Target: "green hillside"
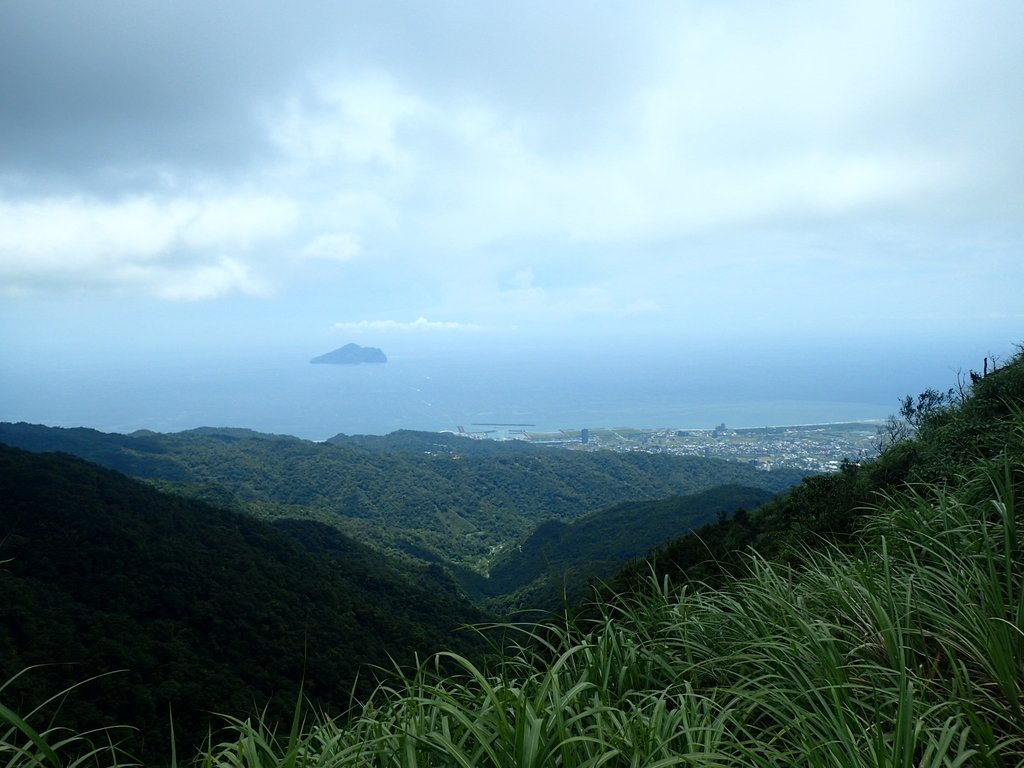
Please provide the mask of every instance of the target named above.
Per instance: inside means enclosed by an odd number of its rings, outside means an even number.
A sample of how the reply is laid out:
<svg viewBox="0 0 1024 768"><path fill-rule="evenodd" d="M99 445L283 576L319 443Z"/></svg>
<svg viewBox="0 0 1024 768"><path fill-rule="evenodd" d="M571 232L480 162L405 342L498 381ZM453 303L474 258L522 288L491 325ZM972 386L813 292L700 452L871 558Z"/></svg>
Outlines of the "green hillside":
<svg viewBox="0 0 1024 768"><path fill-rule="evenodd" d="M582 453L509 442L478 441L437 433L397 432L385 437L337 437L325 444L237 429L201 429L172 434L141 432L130 435L107 434L87 429L60 429L24 424L0 424L0 442L29 450L67 452L152 483L159 487L268 519L295 518L314 519L393 553L485 572L493 552L526 536L538 523L551 519L567 521L618 502L656 499L696 492L729 483L778 491L797 483L804 475L791 469L764 473L746 464L701 458L629 453Z"/></svg>
<svg viewBox="0 0 1024 768"><path fill-rule="evenodd" d="M493 603L502 613L516 609L559 609L564 603L574 604L583 600L591 584L610 578L629 561L645 556L649 551L710 522L757 507L774 497L768 490L731 485L724 485L702 492L655 501L626 502L591 513L570 523L554 520L544 522L519 544L510 548L494 562L487 579L479 579L473 584L482 595L501 598Z"/></svg>
<svg viewBox="0 0 1024 768"><path fill-rule="evenodd" d="M473 651L473 635L455 630L483 617L455 595L456 587L442 571L425 567L398 571L375 552L316 522L288 521L277 526L179 497L167 496L119 474L66 455L33 454L0 445L0 657L0 681L38 664L2 693L2 702L23 712L41 691L55 692L86 677L124 670L83 685L61 708L62 721L78 726L130 723L141 731L130 743L147 754L167 755L169 706L183 747L197 748L213 712L245 713L268 706L268 717L287 716L302 683L305 695L334 712L346 706L351 693L373 690L371 663L385 667L454 645Z"/></svg>

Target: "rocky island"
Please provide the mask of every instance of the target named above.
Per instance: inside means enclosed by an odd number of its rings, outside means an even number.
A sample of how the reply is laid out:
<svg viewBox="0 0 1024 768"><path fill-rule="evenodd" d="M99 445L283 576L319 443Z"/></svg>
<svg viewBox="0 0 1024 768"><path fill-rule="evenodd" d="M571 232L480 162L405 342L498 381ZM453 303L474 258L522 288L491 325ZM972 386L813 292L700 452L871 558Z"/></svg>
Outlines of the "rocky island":
<svg viewBox="0 0 1024 768"><path fill-rule="evenodd" d="M365 363L387 363L387 358L380 348L372 347L363 347L353 343L349 343L344 346L310 360L314 364L330 364L351 365Z"/></svg>

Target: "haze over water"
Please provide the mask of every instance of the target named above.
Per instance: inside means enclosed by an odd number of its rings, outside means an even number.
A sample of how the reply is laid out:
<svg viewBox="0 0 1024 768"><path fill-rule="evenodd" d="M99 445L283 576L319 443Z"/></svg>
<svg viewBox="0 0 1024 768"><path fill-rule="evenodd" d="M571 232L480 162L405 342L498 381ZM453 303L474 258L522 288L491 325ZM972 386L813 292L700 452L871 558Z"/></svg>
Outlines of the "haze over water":
<svg viewBox="0 0 1024 768"><path fill-rule="evenodd" d="M264 356L240 355L235 357L187 356L100 367L74 358L59 362L40 359L0 375L0 419L124 432L145 429L166 432L205 426L242 427L318 440L337 434L384 434L399 429L480 431L485 423L530 424L529 431L611 427L710 428L722 422L734 427L882 419L897 410L897 397L929 387L944 388L955 383L955 361L945 359L945 349L904 361L883 349L835 350L828 358L819 350L656 350L531 350L478 347L428 351L409 348L390 353L387 365L310 365L305 354L279 351Z"/></svg>

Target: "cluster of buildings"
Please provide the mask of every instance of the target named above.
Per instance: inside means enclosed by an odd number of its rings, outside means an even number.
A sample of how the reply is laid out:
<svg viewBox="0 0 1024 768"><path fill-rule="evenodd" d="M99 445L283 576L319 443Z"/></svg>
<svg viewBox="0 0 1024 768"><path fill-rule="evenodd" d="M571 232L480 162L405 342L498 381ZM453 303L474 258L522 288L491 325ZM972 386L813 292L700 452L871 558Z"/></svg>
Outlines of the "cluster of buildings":
<svg viewBox="0 0 1024 768"><path fill-rule="evenodd" d="M803 425L742 429L729 429L724 423L707 430L584 429L577 431L564 430L557 434L526 434L527 441L561 445L575 450L607 450L692 455L746 462L766 471L781 466L816 472L828 472L838 470L844 460L856 462L878 455L879 422L856 422L839 424Z"/></svg>

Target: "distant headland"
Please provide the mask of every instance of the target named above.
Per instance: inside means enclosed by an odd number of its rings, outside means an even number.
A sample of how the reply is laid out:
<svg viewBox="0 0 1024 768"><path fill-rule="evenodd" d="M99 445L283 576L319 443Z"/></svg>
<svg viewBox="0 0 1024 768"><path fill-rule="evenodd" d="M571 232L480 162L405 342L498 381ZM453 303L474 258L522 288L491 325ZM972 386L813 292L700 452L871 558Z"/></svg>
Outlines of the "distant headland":
<svg viewBox="0 0 1024 768"><path fill-rule="evenodd" d="M366 363L387 363L387 358L380 348L372 347L363 347L353 343L349 343L344 346L310 360L314 364L328 364L351 365Z"/></svg>

